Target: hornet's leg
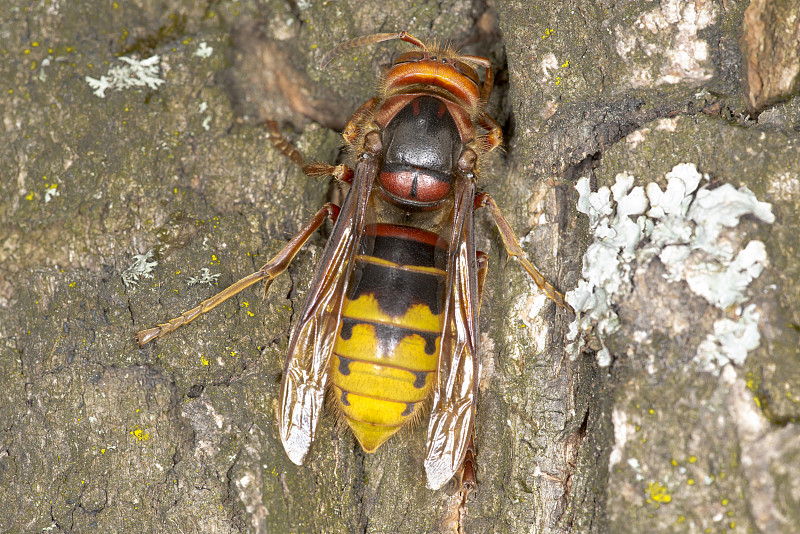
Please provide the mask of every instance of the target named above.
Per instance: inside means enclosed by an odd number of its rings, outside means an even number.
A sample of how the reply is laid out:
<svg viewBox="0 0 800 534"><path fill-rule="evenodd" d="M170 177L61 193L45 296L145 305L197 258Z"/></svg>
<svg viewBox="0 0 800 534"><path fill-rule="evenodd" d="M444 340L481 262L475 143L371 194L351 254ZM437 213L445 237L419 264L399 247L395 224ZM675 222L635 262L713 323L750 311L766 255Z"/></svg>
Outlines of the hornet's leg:
<svg viewBox="0 0 800 534"><path fill-rule="evenodd" d="M479 116L478 121L481 127L487 130L487 133L480 136L478 140L480 143L479 147L483 152L481 153L489 153L502 143L502 131L500 127L493 118L484 112Z"/></svg>
<svg viewBox="0 0 800 534"><path fill-rule="evenodd" d="M264 124L269 134L269 140L278 150L286 156L300 168L304 174L313 177L332 176L338 181L347 183L351 183L353 176L353 170L345 165L331 165L326 163L318 162L306 163L301 153L287 140L283 136L278 125L275 121L267 120Z"/></svg>
<svg viewBox="0 0 800 534"><path fill-rule="evenodd" d="M566 302L563 294L558 291L544 278L527 258L511 228L494 201L488 193L481 193L475 196L474 206L476 209L482 207L488 207L494 219L503 241L506 249L509 255L517 259L539 288L544 292L546 296L552 300L558 305L574 313L572 307Z"/></svg>
<svg viewBox="0 0 800 534"><path fill-rule="evenodd" d="M159 338L194 320L201 315L211 310L226 300L261 280L266 279L265 293L272 280L285 270L302 247L313 233L319 228L326 218L335 221L339 213L339 207L329 203L324 205L301 231L279 252L268 262L257 271L241 279L232 285L206 300L196 307L167 322L152 328L138 332L135 336L140 347L152 340Z"/></svg>

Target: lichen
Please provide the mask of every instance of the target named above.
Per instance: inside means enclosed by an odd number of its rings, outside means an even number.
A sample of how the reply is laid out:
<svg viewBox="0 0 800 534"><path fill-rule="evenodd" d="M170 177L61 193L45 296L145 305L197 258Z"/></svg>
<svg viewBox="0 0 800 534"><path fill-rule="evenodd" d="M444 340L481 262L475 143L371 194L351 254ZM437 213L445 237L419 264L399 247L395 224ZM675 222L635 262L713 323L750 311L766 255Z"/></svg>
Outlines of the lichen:
<svg viewBox="0 0 800 534"><path fill-rule="evenodd" d="M216 283L218 278L220 277L221 273L212 274L208 268L202 268L199 276L195 277L194 276L187 279L187 285L191 286L201 284L206 284L210 286L214 283Z"/></svg>
<svg viewBox="0 0 800 534"><path fill-rule="evenodd" d="M123 56L118 59L126 64L112 66L106 74L97 79L86 75L85 80L93 90L94 94L100 98L105 98L106 90L121 90L136 87L146 87L155 90L166 81L159 77L159 66L160 56L154 55L147 59L139 60Z"/></svg>
<svg viewBox="0 0 800 534"><path fill-rule="evenodd" d="M634 269L646 267L655 257L663 263L667 271L666 280L670 283L685 281L692 291L731 316L716 321L713 332L698 348L695 360L702 369L712 371L729 362L742 364L748 352L758 346L758 313L753 305L742 308L747 299L746 288L761 273L767 260L765 245L755 239L740 250L722 230L736 226L743 215L750 214L767 223L775 221L770 205L759 201L747 187L736 189L728 183L716 188L698 187L703 178L693 164L679 164L666 174L667 186L663 192L656 183L633 187L634 177L618 173L614 186L591 193L588 178L582 178L576 185L580 196L576 208L588 216L594 239L583 257L582 279L575 290L568 292L567 299L577 311L577 317L570 327L568 351L573 358L582 351L591 332L599 337L598 363L603 366L610 364L610 354L603 340L620 328L619 318L612 307L631 293Z"/></svg>
<svg viewBox="0 0 800 534"><path fill-rule="evenodd" d="M153 255L154 250L149 250L146 254L134 255L133 262L121 275L122 280L126 288L136 287L140 278L153 278L152 272L158 264L158 261L149 262Z"/></svg>

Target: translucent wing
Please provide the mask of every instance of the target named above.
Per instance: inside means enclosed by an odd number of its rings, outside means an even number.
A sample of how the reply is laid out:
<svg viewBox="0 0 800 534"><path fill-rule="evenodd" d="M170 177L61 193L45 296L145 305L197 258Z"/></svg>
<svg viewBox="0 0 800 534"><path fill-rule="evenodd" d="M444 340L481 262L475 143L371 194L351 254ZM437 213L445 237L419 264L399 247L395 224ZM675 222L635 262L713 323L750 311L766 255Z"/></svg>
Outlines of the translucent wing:
<svg viewBox="0 0 800 534"><path fill-rule="evenodd" d="M429 422L425 466L428 488L438 489L451 479L462 464L470 440L474 419L478 364L477 358L478 316L479 300L478 296L476 255L474 246L473 205L475 186L470 180L461 179L456 193L455 214L451 235L447 268L447 282L445 315L446 319L442 335L437 381L434 387L434 398Z"/></svg>
<svg viewBox="0 0 800 534"><path fill-rule="evenodd" d="M335 338L340 325L341 308L347 288L347 282L352 270L359 239L364 227L369 198L377 167L372 156L359 160L350 191L342 207L311 284L309 293L291 337L281 385L280 410L280 436L287 455L297 466L302 464L314 439L317 423L323 408L327 377L327 369Z"/></svg>

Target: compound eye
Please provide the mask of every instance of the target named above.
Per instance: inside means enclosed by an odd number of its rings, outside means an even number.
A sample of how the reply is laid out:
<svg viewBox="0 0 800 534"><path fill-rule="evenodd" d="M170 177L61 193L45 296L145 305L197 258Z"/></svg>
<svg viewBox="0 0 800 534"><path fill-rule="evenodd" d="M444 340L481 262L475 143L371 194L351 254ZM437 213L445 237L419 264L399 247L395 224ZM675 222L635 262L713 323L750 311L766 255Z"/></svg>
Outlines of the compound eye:
<svg viewBox="0 0 800 534"><path fill-rule="evenodd" d="M474 82L477 87L480 84L478 74L471 66L464 62L456 60L454 63L456 70Z"/></svg>
<svg viewBox="0 0 800 534"><path fill-rule="evenodd" d="M419 61L425 58L425 53L421 51L410 51L399 54L394 61L394 65Z"/></svg>

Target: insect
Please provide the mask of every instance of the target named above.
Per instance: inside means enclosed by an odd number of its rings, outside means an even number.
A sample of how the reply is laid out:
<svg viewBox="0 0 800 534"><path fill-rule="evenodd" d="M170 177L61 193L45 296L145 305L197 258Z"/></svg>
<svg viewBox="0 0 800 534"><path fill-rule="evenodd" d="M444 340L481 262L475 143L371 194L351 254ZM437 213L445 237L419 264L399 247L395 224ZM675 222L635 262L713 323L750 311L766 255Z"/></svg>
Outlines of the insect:
<svg viewBox="0 0 800 534"><path fill-rule="evenodd" d="M301 155L280 136L276 123L268 123L274 144L303 168L307 175L331 175L351 187L341 207L327 203L293 239L262 268L176 318L135 335L140 346L169 333L262 279L269 283L286 268L310 236L329 218L335 223L291 336L281 384L279 430L284 449L292 461L301 466L310 451L327 392L364 450L371 453L403 427L429 413L425 463L428 488L439 489L461 470L463 484L475 486L473 435L478 379L479 310L488 257L475 249L473 214L476 208L489 207L509 255L517 259L541 290L560 307L572 309L527 259L512 230L489 194L476 191L478 174L484 157L502 143L502 131L484 108L493 88L493 73L488 58L459 54L452 50L427 46L407 32L368 35L338 45L324 60L358 46L397 39L417 47L396 57L381 83L381 93L357 108L342 133L355 158L355 166L305 163ZM484 69L483 81L476 69Z"/></svg>

